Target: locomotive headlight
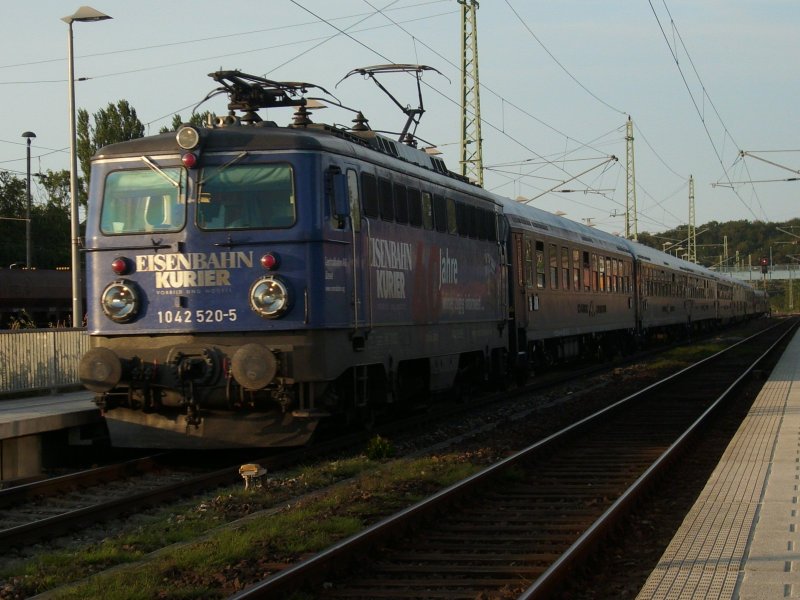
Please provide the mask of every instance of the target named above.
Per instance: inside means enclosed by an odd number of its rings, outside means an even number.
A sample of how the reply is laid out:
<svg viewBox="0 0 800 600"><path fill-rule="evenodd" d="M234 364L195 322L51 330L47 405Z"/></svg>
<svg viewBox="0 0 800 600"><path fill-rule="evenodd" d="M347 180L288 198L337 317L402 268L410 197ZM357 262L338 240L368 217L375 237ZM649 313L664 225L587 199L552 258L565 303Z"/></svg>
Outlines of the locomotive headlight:
<svg viewBox="0 0 800 600"><path fill-rule="evenodd" d="M176 134L176 141L181 148L185 150L191 150L197 147L200 141L200 135L197 129L191 126L183 125L178 130Z"/></svg>
<svg viewBox="0 0 800 600"><path fill-rule="evenodd" d="M115 281L107 286L103 292L101 298L101 306L106 316L116 323L125 323L131 321L137 314L141 304L138 291L134 283L124 281Z"/></svg>
<svg viewBox="0 0 800 600"><path fill-rule="evenodd" d="M286 283L281 278L274 276L265 276L255 281L250 290L250 300L251 308L259 315L266 318L276 318L282 316L289 308L291 299L291 295Z"/></svg>

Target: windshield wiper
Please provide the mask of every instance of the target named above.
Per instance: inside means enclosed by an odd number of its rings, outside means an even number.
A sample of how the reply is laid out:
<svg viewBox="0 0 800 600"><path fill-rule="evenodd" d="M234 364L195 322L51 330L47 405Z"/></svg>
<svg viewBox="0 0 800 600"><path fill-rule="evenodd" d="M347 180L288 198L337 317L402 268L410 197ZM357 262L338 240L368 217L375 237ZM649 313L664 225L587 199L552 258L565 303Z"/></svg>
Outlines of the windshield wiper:
<svg viewBox="0 0 800 600"><path fill-rule="evenodd" d="M141 160L152 170L160 175L169 182L176 188L180 188L180 182L175 180L152 161L152 160L145 156L140 156Z"/></svg>
<svg viewBox="0 0 800 600"><path fill-rule="evenodd" d="M241 151L239 154L226 163L221 166L209 176L201 180L198 185L201 186L220 174L225 170L248 155L248 151Z"/></svg>

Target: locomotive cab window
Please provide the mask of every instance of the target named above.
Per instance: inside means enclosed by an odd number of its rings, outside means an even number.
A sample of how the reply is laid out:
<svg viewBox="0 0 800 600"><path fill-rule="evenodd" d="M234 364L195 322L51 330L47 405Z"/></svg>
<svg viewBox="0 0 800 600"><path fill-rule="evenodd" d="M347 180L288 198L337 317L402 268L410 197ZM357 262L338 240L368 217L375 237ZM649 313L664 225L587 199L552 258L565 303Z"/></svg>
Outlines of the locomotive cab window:
<svg viewBox="0 0 800 600"><path fill-rule="evenodd" d="M160 173L150 170L125 170L112 172L106 177L100 219L100 231L105 234L134 234L155 231L167 232L181 230L185 223L185 199L182 193L185 187L183 170L178 168L164 168Z"/></svg>
<svg viewBox="0 0 800 600"><path fill-rule="evenodd" d="M200 191L197 204L197 223L200 228L210 230L284 228L294 225L296 218L296 207L292 168L285 164L252 165L206 168L202 173Z"/></svg>

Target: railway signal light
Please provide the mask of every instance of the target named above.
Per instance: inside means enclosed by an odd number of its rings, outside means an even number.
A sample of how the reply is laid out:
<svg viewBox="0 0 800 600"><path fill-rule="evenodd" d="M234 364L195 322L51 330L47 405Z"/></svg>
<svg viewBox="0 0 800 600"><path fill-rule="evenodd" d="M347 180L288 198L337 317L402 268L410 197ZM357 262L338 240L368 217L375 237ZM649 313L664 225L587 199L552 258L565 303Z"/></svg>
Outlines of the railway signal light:
<svg viewBox="0 0 800 600"><path fill-rule="evenodd" d="M769 259L766 257L761 257L760 262L761 267L761 271L763 274L767 274L769 270Z"/></svg>

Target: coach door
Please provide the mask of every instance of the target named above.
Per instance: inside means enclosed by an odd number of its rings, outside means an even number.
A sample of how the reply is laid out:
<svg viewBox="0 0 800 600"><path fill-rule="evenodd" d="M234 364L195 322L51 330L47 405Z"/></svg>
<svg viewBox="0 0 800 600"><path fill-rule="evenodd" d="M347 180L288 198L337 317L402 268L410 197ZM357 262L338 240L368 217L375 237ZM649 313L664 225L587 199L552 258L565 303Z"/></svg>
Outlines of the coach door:
<svg viewBox="0 0 800 600"><path fill-rule="evenodd" d="M528 279L531 275L532 247L532 240L521 233L513 232L512 237L514 260L514 270L512 282L513 294L512 292L513 313L517 328L527 329L530 313L528 309L529 299L528 289L531 283Z"/></svg>

